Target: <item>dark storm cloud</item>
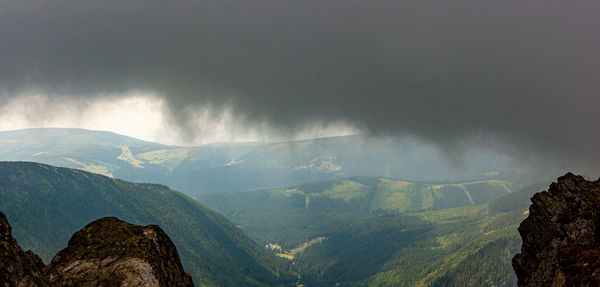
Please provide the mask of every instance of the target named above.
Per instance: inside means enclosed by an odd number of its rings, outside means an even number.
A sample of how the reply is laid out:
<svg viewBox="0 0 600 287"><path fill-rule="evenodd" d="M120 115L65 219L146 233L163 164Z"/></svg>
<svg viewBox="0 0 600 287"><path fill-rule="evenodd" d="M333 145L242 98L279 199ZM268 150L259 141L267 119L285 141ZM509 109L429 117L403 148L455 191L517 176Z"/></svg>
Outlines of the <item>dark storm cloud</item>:
<svg viewBox="0 0 600 287"><path fill-rule="evenodd" d="M377 134L414 134L451 149L465 138L483 139L490 144L496 139L507 149L562 154L566 162L598 166L600 139L597 126L600 121L600 38L599 1L468 1L333 0L213 1L128 1L0 0L0 89L5 99L29 91L85 98L136 90L151 91L166 99L172 118L184 131L193 132L193 125L188 124L196 108L231 109L246 125L265 124L281 132L295 131L310 123L343 120Z"/></svg>

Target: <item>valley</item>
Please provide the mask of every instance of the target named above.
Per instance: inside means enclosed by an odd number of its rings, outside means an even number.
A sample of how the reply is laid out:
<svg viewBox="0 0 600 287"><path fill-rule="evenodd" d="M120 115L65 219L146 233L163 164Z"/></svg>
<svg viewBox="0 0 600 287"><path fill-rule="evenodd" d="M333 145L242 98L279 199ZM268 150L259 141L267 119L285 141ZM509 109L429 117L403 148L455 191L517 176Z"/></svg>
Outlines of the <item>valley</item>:
<svg viewBox="0 0 600 287"><path fill-rule="evenodd" d="M543 184L522 188L515 184L496 180L445 184L426 184L371 177L358 177L338 180L296 185L285 188L232 193L205 194L199 199L209 207L221 212L261 244L279 247L270 249L274 253L293 262L292 269L306 286L516 286L516 280L509 260L519 250L520 239L516 230L520 222L526 215L526 209L521 200L526 199L537 190L543 190Z"/></svg>
<svg viewBox="0 0 600 287"><path fill-rule="evenodd" d="M31 249L47 263L51 261L51 257L64 247L71 234L91 221L102 217L113 216L138 224L157 224L162 227L172 240L179 252L184 269L191 274L195 283L199 286L286 286L295 279L281 270L287 263L267 252L221 215L205 207L196 201L163 185L151 184L136 184L82 171L26 162L0 162L0 209L10 219L13 230L13 235L25 250Z"/></svg>
<svg viewBox="0 0 600 287"><path fill-rule="evenodd" d="M0 207L14 223L14 235L24 248L31 248L47 262L71 233L87 222L102 216L117 216L136 224L160 224L171 237L181 255L183 266L200 286L286 286L293 284L305 286L517 286L509 260L519 249L520 239L515 229L525 216L530 195L545 188L544 184L529 186L527 180L502 170L503 161L473 157L476 173L466 170L451 172L442 166L433 175L445 174L450 180L425 180L419 165L440 164L443 160L420 148L392 154L391 150L355 147L356 137L343 137L274 144L219 144L197 147L174 147L145 142L110 133L68 129L43 129L0 133L0 158L16 160L35 160L79 169L68 169L27 162L0 162ZM383 173L382 166L386 173L407 173L420 180L364 175ZM190 197L162 185L171 183ZM157 182L161 184L130 183L117 178L146 182ZM483 169L477 165L490 165L495 160L501 164Z"/></svg>
<svg viewBox="0 0 600 287"><path fill-rule="evenodd" d="M155 0L0 0L0 287L110 287L114 286L193 287L600 287L600 133L596 132L600 121L600 1L585 1L261 0L167 1Z"/></svg>

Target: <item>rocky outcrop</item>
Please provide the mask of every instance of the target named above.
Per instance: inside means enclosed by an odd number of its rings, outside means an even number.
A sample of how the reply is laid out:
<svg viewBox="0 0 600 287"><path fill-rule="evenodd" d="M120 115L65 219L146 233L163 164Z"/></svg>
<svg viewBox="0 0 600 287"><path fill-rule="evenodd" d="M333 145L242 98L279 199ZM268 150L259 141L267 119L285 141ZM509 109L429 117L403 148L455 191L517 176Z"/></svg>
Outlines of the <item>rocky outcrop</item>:
<svg viewBox="0 0 600 287"><path fill-rule="evenodd" d="M0 211L0 286L5 287L21 286L25 287L32 286L47 286L44 279L42 271L44 265L41 259L30 251L24 252L13 237L11 233L12 229L7 220L6 216Z"/></svg>
<svg viewBox="0 0 600 287"><path fill-rule="evenodd" d="M133 225L113 217L102 218L89 224L79 231L75 233L69 241L68 246L57 254L49 265L45 266L37 256L30 252L24 253L10 234L10 227L3 214L0 218L0 228L2 239L0 246L2 251L0 265L0 286L153 286L193 286L191 276L183 271L176 248L167 235L161 228L155 225L143 226Z"/></svg>
<svg viewBox="0 0 600 287"><path fill-rule="evenodd" d="M600 286L600 181L588 181L581 177L570 173L558 178L558 182L552 183L547 191L541 192L534 195L529 210L529 216L520 224L519 231L522 238L522 253L516 255L513 259L513 266L517 275L519 286Z"/></svg>
<svg viewBox="0 0 600 287"><path fill-rule="evenodd" d="M106 217L93 222L74 234L68 243L68 247L57 254L47 268L45 272L48 283L53 286L192 286L191 277L184 272L176 248L164 231L156 225L143 226L133 225L113 217Z"/></svg>

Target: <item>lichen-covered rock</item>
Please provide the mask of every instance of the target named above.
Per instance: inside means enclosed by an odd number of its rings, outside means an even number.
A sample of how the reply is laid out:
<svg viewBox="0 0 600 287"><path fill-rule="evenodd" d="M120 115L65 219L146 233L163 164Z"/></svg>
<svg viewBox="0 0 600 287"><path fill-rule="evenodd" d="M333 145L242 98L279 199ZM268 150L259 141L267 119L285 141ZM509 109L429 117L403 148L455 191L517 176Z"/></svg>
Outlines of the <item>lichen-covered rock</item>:
<svg viewBox="0 0 600 287"><path fill-rule="evenodd" d="M588 181L581 177L569 173L559 178L557 182L551 184L548 190L534 195L529 210L529 216L520 224L519 231L522 238L522 253L516 255L513 259L513 266L517 275L519 286L600 286L600 181Z"/></svg>
<svg viewBox="0 0 600 287"><path fill-rule="evenodd" d="M133 225L113 217L106 217L93 222L74 234L68 243L68 247L59 252L46 269L47 282L52 286L193 286L191 276L183 271L176 248L164 231L155 225L143 226Z"/></svg>
<svg viewBox="0 0 600 287"><path fill-rule="evenodd" d="M0 286L5 287L12 287L47 286L44 280L42 272L44 265L41 259L30 251L24 252L12 236L11 231L11 227L8 222L6 216L0 211Z"/></svg>
<svg viewBox="0 0 600 287"><path fill-rule="evenodd" d="M143 286L148 287L161 286L193 286L191 276L184 272L176 248L167 235L161 228L155 225L143 226L133 225L113 217L102 218L91 223L73 235L66 248L59 252L48 266L45 266L40 258L31 252L23 252L11 234L11 228L4 214L0 211L0 287L14 287L77 286L84 287Z"/></svg>

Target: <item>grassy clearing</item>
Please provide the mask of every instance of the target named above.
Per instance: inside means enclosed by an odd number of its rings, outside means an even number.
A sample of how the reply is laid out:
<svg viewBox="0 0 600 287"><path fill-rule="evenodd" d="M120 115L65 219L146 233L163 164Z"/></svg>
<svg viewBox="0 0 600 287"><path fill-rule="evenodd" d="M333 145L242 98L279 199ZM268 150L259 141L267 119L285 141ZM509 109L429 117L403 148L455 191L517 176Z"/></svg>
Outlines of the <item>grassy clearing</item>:
<svg viewBox="0 0 600 287"><path fill-rule="evenodd" d="M318 237L302 244L296 248L293 249L289 251L289 253L291 256L295 256L303 251L310 246L315 244L320 243L325 240L327 240L327 237Z"/></svg>
<svg viewBox="0 0 600 287"><path fill-rule="evenodd" d="M286 252L284 252L276 253L277 256L293 261L297 255L301 254L305 249L315 244L321 243L322 242L328 238L326 237L318 237L306 242L305 242L301 244L297 247Z"/></svg>
<svg viewBox="0 0 600 287"><path fill-rule="evenodd" d="M103 165L87 164L68 157L63 158L66 160L74 163L80 165L82 170L107 176L112 178L113 177L114 177L112 173Z"/></svg>
<svg viewBox="0 0 600 287"><path fill-rule="evenodd" d="M166 166L170 170L168 171L173 171L176 167L188 157L190 149L186 148L177 148L175 149L163 149L142 153L137 155L137 158L142 159L148 163Z"/></svg>
<svg viewBox="0 0 600 287"><path fill-rule="evenodd" d="M328 197L334 199L341 199L345 201L348 201L358 197L366 196L370 192L365 186L359 183L348 180L344 180L341 184L336 185L332 188L326 190L321 193L322 196Z"/></svg>
<svg viewBox="0 0 600 287"><path fill-rule="evenodd" d="M121 146L121 154L116 158L118 159L126 162L139 168L143 168L143 166L144 162L136 158L135 157L132 153L128 146Z"/></svg>

